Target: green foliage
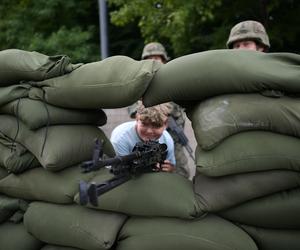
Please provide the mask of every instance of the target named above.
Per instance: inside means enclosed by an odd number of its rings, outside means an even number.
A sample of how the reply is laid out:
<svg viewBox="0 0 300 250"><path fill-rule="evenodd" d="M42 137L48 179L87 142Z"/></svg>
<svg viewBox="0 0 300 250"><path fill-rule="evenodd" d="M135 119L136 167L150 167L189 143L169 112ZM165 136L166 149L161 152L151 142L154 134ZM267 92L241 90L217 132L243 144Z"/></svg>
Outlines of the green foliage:
<svg viewBox="0 0 300 250"><path fill-rule="evenodd" d="M116 8L111 14L111 20L113 24L123 26L136 21L146 42L153 41L159 41L166 45L167 49L172 48L175 56L179 56L190 53L211 49L225 48L229 32L232 26L241 21L248 20L256 20L261 22L266 26L269 33L273 51L285 51L298 52L299 48L296 40L300 32L297 22L298 16L300 9L300 2L295 0L278 0L270 1L262 0L258 1L248 0L241 1L221 0L191 0L187 1L173 0L150 0L146 1L140 0L109 0L110 5Z"/></svg>
<svg viewBox="0 0 300 250"><path fill-rule="evenodd" d="M5 0L0 5L0 13L1 17L0 28L0 49L15 48L27 50L35 50L49 55L58 54L66 54L71 57L73 61L82 62L99 60L98 29L98 12L93 10L98 7L96 2L84 1L72 1L50 0L52 1L40 0L36 1L32 0L20 0L22 1L13 0L9 1ZM89 14L94 12L94 15Z"/></svg>
<svg viewBox="0 0 300 250"><path fill-rule="evenodd" d="M224 48L231 28L235 24L241 21L250 19L260 21L266 26L271 42L271 51L287 51L299 53L298 37L300 37L299 15L300 11L300 1L294 0L259 0L255 1L251 0L236 1L228 0L191 0L187 1L177 0L107 0L109 4L110 20L108 30L110 55L127 55L139 60L144 44L151 41L158 41L164 44L171 57L175 57L204 50ZM86 62L100 60L99 18L98 1L74 0L1 0L0 7L0 49L16 48L27 50L35 50L49 55L58 54L65 54L71 57L73 62Z"/></svg>

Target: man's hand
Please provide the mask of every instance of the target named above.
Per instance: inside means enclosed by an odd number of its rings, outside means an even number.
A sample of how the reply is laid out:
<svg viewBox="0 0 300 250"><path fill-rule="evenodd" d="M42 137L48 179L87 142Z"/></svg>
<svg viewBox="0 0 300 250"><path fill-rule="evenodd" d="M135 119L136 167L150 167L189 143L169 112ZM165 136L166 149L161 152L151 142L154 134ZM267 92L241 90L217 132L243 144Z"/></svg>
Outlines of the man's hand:
<svg viewBox="0 0 300 250"><path fill-rule="evenodd" d="M161 171L167 172L171 172L175 171L175 167L169 160L165 160L161 165L160 163L160 167Z"/></svg>

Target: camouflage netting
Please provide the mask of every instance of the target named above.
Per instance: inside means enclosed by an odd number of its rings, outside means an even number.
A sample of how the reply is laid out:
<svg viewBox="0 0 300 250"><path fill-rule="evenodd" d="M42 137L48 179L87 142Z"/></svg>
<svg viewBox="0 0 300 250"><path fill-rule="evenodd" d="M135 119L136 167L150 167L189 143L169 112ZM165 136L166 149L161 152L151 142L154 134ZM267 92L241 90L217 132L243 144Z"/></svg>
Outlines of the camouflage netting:
<svg viewBox="0 0 300 250"><path fill-rule="evenodd" d="M296 249L300 244L299 192L300 188L299 128L298 99L294 97L283 97L284 92L297 95L300 91L299 55L282 53L274 54L261 54L253 52L220 50L199 53L176 59L163 66L153 64L153 61L140 62L124 57L112 57L100 62L83 65L69 73L58 70L61 76L43 72L42 78L20 76L17 80L4 74L7 81L0 84L0 249L60 250L127 249L151 250L202 249L214 250L249 249L269 250ZM98 109L109 107L115 108L132 103L141 98L147 87L144 102L149 105L170 100L175 101L186 101L189 115L195 131L198 147L196 153L197 174L193 183L174 173L149 173L138 176L98 197L98 207L87 203L87 207L79 205L79 181L102 183L113 177L107 169L82 174L79 163L92 159L95 137L104 140L104 153L109 156L114 155L110 142L98 126L98 121L105 123L105 118ZM280 92L280 98L271 100L256 93L273 89ZM34 167L22 158L27 154L40 164ZM230 99L230 104L219 114L218 103ZM211 125L203 116L203 110L214 118ZM88 72L92 74L90 79L85 76ZM210 129L205 135L203 128ZM92 113L83 113L82 108ZM75 89L68 90L73 83ZM39 99L34 101L28 97Z"/></svg>

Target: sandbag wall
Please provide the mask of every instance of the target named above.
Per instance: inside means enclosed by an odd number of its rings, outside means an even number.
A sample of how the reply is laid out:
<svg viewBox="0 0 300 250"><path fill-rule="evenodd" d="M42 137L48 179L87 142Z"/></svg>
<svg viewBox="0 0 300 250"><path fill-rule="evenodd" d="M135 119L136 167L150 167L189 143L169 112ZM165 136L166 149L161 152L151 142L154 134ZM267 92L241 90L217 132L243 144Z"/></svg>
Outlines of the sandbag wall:
<svg viewBox="0 0 300 250"><path fill-rule="evenodd" d="M142 97L146 105L152 105L170 100L189 103L188 113L197 134L199 105L207 98L228 93L253 92L263 91L267 88L295 93L300 92L299 73L299 57L292 54L277 54L266 58L260 54L244 52L211 51L178 58L165 65L156 64L152 61L137 62L125 57L112 57L100 62L83 65L69 73L42 79L26 78L24 83L2 84L0 90L1 124L1 141L14 157L7 156L0 164L0 190L4 206L0 213L4 219L0 225L1 249L113 249L275 249L276 240L281 240L279 246L290 244L291 248L299 244L297 215L293 213L298 207L299 169L295 155L298 139L295 134L289 135L282 134L281 130L259 131L237 131L243 139L235 139L238 143L230 147L226 143L234 134L205 149L201 145L201 138L197 138L198 148L196 153L198 172L193 183L179 175L166 173L149 173L133 179L97 198L98 205L86 204L87 208L79 205L78 181L102 183L112 176L106 169L82 174L77 164L92 157L94 135L101 136L101 130L92 125L74 123L63 125L54 119L53 107L70 110L89 109L92 113L100 108L115 108L129 105ZM32 105L39 102L39 109L44 111L41 125L29 125L28 120L21 116L23 105ZM284 143L286 137L294 139L287 147L296 147L289 155L274 160L280 168L275 168L269 160L282 155L283 149L277 140L278 135ZM259 156L251 163L252 154L238 167L239 160L231 162L230 157L239 152L245 154L252 148ZM274 210L268 216L263 216L264 206L258 207L254 204L268 204L269 200L275 200ZM258 224L249 223L251 218L245 216L255 206L255 215L265 218ZM109 141L103 136L105 152L109 157L113 154ZM232 165L216 164L217 150L220 154L220 162L227 157ZM26 158L21 166L16 165L27 152L38 166ZM290 206L279 208L280 197L286 197ZM277 213L283 208L292 216L283 217ZM14 229L18 237L12 242L6 233L12 234ZM239 74L241 62L249 70ZM16 174L7 172L18 168ZM281 218L280 224L276 224L277 216ZM233 153L225 151L233 147ZM70 158L67 152L75 153ZM268 137L264 133L277 135ZM289 72L278 72L284 69ZM27 169L27 161L31 163ZM252 64L249 56L253 58ZM125 65L124 71L120 70Z"/></svg>
<svg viewBox="0 0 300 250"><path fill-rule="evenodd" d="M115 240L116 235L126 216L122 215L106 213L103 215L74 204L73 198L78 191L78 184L80 180L88 181L93 176L94 172L84 174L79 167L80 162L92 159L94 142L97 137L102 141L104 154L110 157L114 156L114 151L108 139L99 127L107 123L105 112L100 109L68 109L48 104L43 100L35 100L28 98L27 93L22 96L14 95L12 90L19 88L23 81L51 79L69 73L81 65L71 65L67 57L63 56L49 57L39 53L16 50L8 50L0 52L1 73L0 78L0 94L1 98L0 117L0 249L40 249L48 242L48 238L44 239L44 235L52 234L50 222L54 223L63 230L59 236L52 241L50 236L49 243L65 246L77 246L83 249L109 249ZM34 211L34 217L26 227L23 221L25 211L30 217L30 211ZM36 234L32 225L38 222L44 223L42 227ZM55 218L53 211L56 211L59 216ZM99 219L103 223L98 223ZM72 222L74 226L70 228Z"/></svg>
<svg viewBox="0 0 300 250"><path fill-rule="evenodd" d="M144 95L143 100L146 106L150 106L172 100L186 107L188 116L191 121L197 142L196 158L197 172L194 182L195 193L204 211L219 215L244 229L255 241L259 249L300 249L300 223L299 210L300 206L299 169L300 171L299 159L300 105L298 96L300 92L300 56L296 54L284 53L262 53L250 51L234 50L217 50L198 53L177 58L165 65L158 71Z"/></svg>
<svg viewBox="0 0 300 250"><path fill-rule="evenodd" d="M189 114L198 144L196 154L197 174L195 178L195 192L198 196L199 201L206 206L206 210L217 214L243 228L255 241L260 249L298 249L300 245L300 217L298 212L300 208L300 160L298 152L300 147L300 99L295 97L289 97L277 94L269 97L259 94L239 94L223 95L210 98L194 106L190 110Z"/></svg>

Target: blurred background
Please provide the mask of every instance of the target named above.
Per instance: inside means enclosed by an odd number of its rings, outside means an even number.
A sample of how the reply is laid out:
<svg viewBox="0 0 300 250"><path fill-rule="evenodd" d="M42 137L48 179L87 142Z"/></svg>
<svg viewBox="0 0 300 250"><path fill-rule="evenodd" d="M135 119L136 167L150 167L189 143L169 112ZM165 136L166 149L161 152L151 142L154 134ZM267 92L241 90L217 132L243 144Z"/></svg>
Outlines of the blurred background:
<svg viewBox="0 0 300 250"><path fill-rule="evenodd" d="M243 0L239 1L221 0L191 0L187 1L175 0L163 0L159 1L149 0L108 0L104 2L107 9L107 39L108 55L126 55L138 60L140 59L142 49L145 43L153 41L159 41L166 47L171 59L183 55L206 50L224 48L231 27L238 22L251 19L259 21L265 25L271 41L271 52L290 52L299 53L300 21L299 23L300 1L294 0ZM0 49L16 48L27 50L35 50L48 55L59 54L65 54L71 57L73 62L88 62L101 60L100 39L100 30L99 19L101 0L15 0L1 0L0 7Z"/></svg>

